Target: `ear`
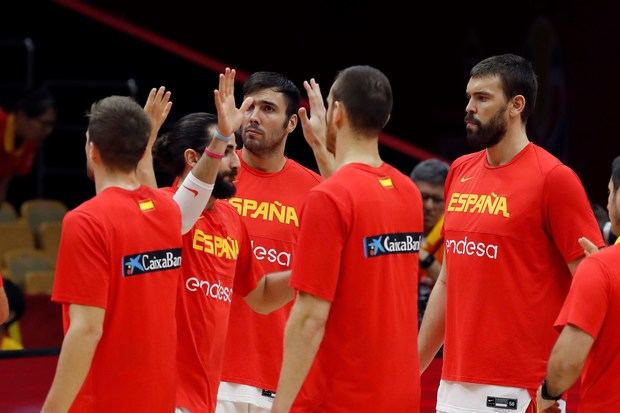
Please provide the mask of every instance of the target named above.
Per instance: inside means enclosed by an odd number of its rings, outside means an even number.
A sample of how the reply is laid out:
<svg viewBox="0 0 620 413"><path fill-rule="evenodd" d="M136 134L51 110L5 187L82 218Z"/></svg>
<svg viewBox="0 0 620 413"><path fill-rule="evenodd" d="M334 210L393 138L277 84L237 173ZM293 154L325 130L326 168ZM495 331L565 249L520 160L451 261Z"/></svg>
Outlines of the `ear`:
<svg viewBox="0 0 620 413"><path fill-rule="evenodd" d="M340 127L347 117L347 114L345 106L339 101L334 101L333 104L333 108L332 117L334 125L338 126Z"/></svg>
<svg viewBox="0 0 620 413"><path fill-rule="evenodd" d="M297 125L298 121L298 116L297 114L293 114L288 120L286 129L289 134L293 132L295 129Z"/></svg>
<svg viewBox="0 0 620 413"><path fill-rule="evenodd" d="M191 166L189 167L193 168L200 158L200 157L196 151L192 149L189 148L184 151L184 156L185 164Z"/></svg>
<svg viewBox="0 0 620 413"><path fill-rule="evenodd" d="M525 107L526 103L524 96L520 95L516 95L511 99L510 110L510 115L512 116L516 116L520 115L523 111Z"/></svg>
<svg viewBox="0 0 620 413"><path fill-rule="evenodd" d="M92 162L99 164L101 159L100 154L98 148L94 145L92 141L88 141L87 144L87 153L88 159Z"/></svg>

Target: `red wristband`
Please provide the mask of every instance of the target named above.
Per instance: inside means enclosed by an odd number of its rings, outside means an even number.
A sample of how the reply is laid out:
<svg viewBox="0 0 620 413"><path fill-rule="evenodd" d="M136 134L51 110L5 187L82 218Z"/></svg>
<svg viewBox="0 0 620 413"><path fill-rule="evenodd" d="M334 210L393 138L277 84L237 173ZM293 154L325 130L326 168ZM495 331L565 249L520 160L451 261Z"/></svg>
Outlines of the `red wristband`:
<svg viewBox="0 0 620 413"><path fill-rule="evenodd" d="M211 158L217 159L221 159L224 157L224 153L220 153L214 152L208 149L208 147L204 149L204 154Z"/></svg>

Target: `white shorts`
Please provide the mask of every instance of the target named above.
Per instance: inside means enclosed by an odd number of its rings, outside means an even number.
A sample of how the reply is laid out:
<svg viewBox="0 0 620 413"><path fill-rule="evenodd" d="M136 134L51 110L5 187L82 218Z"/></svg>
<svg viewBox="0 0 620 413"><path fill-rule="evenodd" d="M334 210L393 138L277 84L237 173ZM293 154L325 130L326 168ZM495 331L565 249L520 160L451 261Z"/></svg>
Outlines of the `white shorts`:
<svg viewBox="0 0 620 413"><path fill-rule="evenodd" d="M218 391L216 413L270 413L275 394L256 387L228 382L220 382Z"/></svg>
<svg viewBox="0 0 620 413"><path fill-rule="evenodd" d="M531 402L531 398L527 389L493 385L488 385L441 380L437 396L436 412L441 413L464 413L485 412L508 413L523 413L527 412ZM564 400L560 400L559 404L562 413L566 412L566 405Z"/></svg>

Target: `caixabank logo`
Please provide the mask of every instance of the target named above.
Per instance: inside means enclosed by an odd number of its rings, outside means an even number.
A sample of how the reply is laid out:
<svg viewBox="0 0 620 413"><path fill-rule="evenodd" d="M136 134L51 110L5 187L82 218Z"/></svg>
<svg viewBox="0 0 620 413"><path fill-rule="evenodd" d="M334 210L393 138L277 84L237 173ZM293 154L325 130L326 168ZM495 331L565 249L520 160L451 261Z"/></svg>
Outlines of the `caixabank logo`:
<svg viewBox="0 0 620 413"><path fill-rule="evenodd" d="M393 254L415 253L420 250L422 235L421 233L394 233L390 234L383 234L366 237L363 239L365 257L370 258L384 255Z"/></svg>
<svg viewBox="0 0 620 413"><path fill-rule="evenodd" d="M171 249L145 252L122 257L122 272L123 276L133 276L156 271L163 271L182 267L181 266L181 249Z"/></svg>

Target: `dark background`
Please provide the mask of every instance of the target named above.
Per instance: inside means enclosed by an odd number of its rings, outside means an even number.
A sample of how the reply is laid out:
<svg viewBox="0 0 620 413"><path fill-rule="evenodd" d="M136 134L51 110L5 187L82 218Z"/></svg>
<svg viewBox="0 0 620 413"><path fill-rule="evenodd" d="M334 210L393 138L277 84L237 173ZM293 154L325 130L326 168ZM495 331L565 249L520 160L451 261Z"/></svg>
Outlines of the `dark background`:
<svg viewBox="0 0 620 413"><path fill-rule="evenodd" d="M385 132L450 160L470 150L464 145L465 88L470 67L489 55L509 52L524 55L533 61L541 82L537 110L528 125L530 138L553 152L579 174L592 200L605 205L610 161L620 153L620 144L616 136L620 30L617 23L619 7L612 2L568 1L477 2L335 1L294 2L174 1L165 2L93 0L85 4L170 39L242 71L273 70L286 74L301 88L303 80L315 77L326 94L337 71L353 64L369 64L383 70L390 79L394 93L394 112ZM85 178L83 145L86 121L83 115L93 100L115 93L128 94L127 79L134 80L137 100L143 103L150 87L164 85L173 91L174 107L168 121L173 121L192 111L214 111L212 91L216 86L217 73L74 12L57 2L23 2L3 4L0 39L32 38L35 45L35 82L48 82L59 102L59 125L46 142L33 175L15 180L8 197L16 205L34 196L63 199L71 208L94 194L93 185ZM299 130L289 138L287 154L312 168L316 167ZM382 145L382 157L407 174L419 160ZM23 59L18 52L4 51L0 72L3 77L19 77ZM3 93L0 104L10 100L10 93Z"/></svg>

